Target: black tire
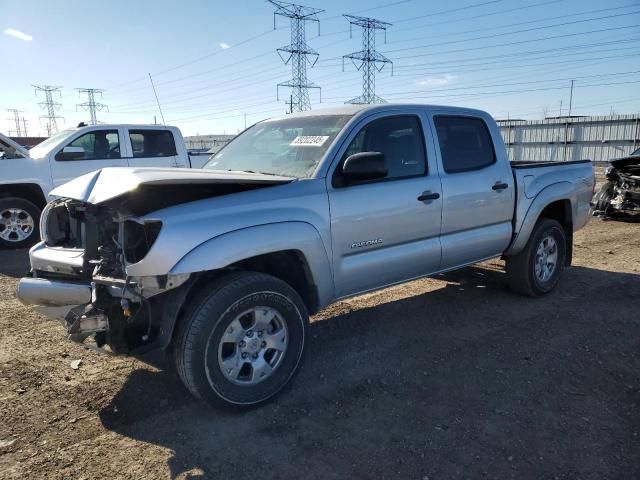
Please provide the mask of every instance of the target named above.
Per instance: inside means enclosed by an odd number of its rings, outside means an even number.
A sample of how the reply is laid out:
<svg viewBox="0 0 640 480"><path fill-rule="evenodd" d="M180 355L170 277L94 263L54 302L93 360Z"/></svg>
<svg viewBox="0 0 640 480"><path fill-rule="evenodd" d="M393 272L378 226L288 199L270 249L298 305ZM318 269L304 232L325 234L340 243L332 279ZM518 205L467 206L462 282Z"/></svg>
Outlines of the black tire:
<svg viewBox="0 0 640 480"><path fill-rule="evenodd" d="M10 232L4 221L0 221L0 248L9 248L16 249L29 247L40 240L39 221L40 221L41 209L31 202L22 198L15 197L0 198L0 216L3 212L7 212L11 209L17 209L29 215L33 221L33 227L28 237L20 240L17 232ZM3 232L9 238L2 238Z"/></svg>
<svg viewBox="0 0 640 480"><path fill-rule="evenodd" d="M555 220L541 217L537 222L523 251L516 255L506 258L506 270L510 288L517 293L533 297L540 296L550 292L556 285L565 267L567 246L565 233L560 223ZM548 237L552 237L555 241L557 249L557 259L553 270L549 277L543 281L536 274L537 252L541 242Z"/></svg>
<svg viewBox="0 0 640 480"><path fill-rule="evenodd" d="M295 290L281 280L266 274L251 272L237 272L222 277L214 281L200 293L179 321L174 337L174 357L177 371L186 388L196 397L214 406L230 410L241 410L262 404L280 392L290 381L297 371L302 359L308 324L308 314L305 305ZM254 385L237 385L225 376L218 361L219 348L223 335L228 332L230 324L244 311L255 307L268 307L278 312L286 327L287 346L278 364L268 376ZM268 357L264 351L261 358Z"/></svg>
<svg viewBox="0 0 640 480"><path fill-rule="evenodd" d="M606 213L609 207L611 200L613 196L613 183L610 181L608 181L603 184L598 192L594 195L593 202L595 211L601 213Z"/></svg>

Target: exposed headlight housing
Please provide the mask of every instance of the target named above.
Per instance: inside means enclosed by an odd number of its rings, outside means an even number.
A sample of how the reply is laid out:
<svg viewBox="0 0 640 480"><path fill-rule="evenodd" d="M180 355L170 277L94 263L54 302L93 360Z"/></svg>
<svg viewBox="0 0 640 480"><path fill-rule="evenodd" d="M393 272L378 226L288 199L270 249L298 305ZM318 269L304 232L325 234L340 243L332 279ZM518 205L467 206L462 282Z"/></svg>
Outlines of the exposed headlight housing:
<svg viewBox="0 0 640 480"><path fill-rule="evenodd" d="M162 227L162 222L158 220L127 219L123 223L124 232L123 241L123 247L125 259L130 264L139 262L146 256L157 239Z"/></svg>

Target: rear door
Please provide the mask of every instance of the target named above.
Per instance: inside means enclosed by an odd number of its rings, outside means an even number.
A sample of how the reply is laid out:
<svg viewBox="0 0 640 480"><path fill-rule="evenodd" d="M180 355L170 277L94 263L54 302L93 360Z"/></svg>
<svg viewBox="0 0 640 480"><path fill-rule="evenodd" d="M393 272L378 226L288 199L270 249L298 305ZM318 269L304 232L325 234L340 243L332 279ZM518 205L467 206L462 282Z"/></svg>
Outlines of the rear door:
<svg viewBox="0 0 640 480"><path fill-rule="evenodd" d="M443 197L442 208L442 269L451 268L501 254L510 243L512 232L512 220L514 212L514 181L510 165L504 149L495 149L494 144L502 141L499 132L492 132L488 125L495 125L487 119L472 115L454 115L434 112L432 118L439 148L439 163Z"/></svg>
<svg viewBox="0 0 640 480"><path fill-rule="evenodd" d="M338 298L396 283L438 270L440 262L441 191L432 141L425 141L423 126L426 118L420 110L412 114L377 114L362 120L351 132L327 178L331 220L335 291ZM388 175L380 180L357 183L345 184L340 172L345 159L351 154L375 150L384 154ZM426 192L437 198L419 199Z"/></svg>
<svg viewBox="0 0 640 480"><path fill-rule="evenodd" d="M51 169L54 186L58 186L84 174L107 167L127 167L128 163L121 153L122 139L122 130L117 128L107 128L103 129L95 129L84 133L80 133L52 152ZM66 146L73 147L80 147L84 150L84 154L79 154L71 158L65 157L62 152Z"/></svg>
<svg viewBox="0 0 640 480"><path fill-rule="evenodd" d="M129 160L130 166L145 167L188 167L186 156L179 155L177 150L175 138L171 130L160 128L147 128L128 129L128 146L130 149Z"/></svg>

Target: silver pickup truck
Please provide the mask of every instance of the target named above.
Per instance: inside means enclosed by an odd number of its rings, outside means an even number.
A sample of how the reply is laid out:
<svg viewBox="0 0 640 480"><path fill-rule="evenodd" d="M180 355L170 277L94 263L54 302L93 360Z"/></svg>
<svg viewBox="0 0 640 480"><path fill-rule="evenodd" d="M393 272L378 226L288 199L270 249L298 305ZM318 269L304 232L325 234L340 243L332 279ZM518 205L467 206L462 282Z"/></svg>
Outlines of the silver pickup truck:
<svg viewBox="0 0 640 480"><path fill-rule="evenodd" d="M306 341L309 315L337 300L501 256L513 291L536 297L551 291L572 259L572 234L588 222L595 181L590 161L555 163L509 163L497 125L487 112L435 105L354 106L295 114L260 122L243 132L199 170L156 168L107 168L87 174L55 189L42 215L41 242L30 250L31 274L19 282L18 297L51 317L64 319L70 339L114 353L140 355L156 348L171 351L184 384L195 396L218 406L240 408L260 404L280 392L298 369Z"/></svg>

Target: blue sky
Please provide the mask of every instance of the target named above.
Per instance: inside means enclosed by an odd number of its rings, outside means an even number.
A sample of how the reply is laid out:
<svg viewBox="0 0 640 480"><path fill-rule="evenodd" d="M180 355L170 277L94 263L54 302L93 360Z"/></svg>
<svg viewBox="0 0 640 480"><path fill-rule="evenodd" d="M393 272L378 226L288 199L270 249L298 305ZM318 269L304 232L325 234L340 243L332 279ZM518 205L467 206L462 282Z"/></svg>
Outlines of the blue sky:
<svg viewBox="0 0 640 480"><path fill-rule="evenodd" d="M99 112L98 119L105 122L151 123L158 112L147 73L152 73L167 123L179 126L184 134L236 132L247 124L285 112L284 97L276 100L276 84L290 78L290 67L283 64L275 49L290 43L287 19L277 18L277 30L273 30L273 6L263 0L214 1L196 0L170 1L67 1L0 0L0 47L3 69L0 81L0 132L14 129L5 108L23 109L30 135L45 132L32 84L62 85L60 116L66 117L60 126L73 126L88 116L74 106L83 101L74 88L105 88L102 102L109 106L109 112ZM353 13L390 22L386 44L382 35L377 36L377 49L394 62L394 76L388 67L377 75L376 93L389 101L405 101L470 106L487 110L497 118L538 118L561 113L567 114L570 79L575 79L573 114L640 113L640 0L447 0L329 0L300 2L326 11L320 14L320 37L315 24L307 24L308 44L320 53L318 64L308 70L308 78L322 87L322 105L316 92L310 92L314 108L339 104L361 93L361 74L348 62L343 73L341 56L362 49L359 30L350 39L348 23L340 14Z"/></svg>

